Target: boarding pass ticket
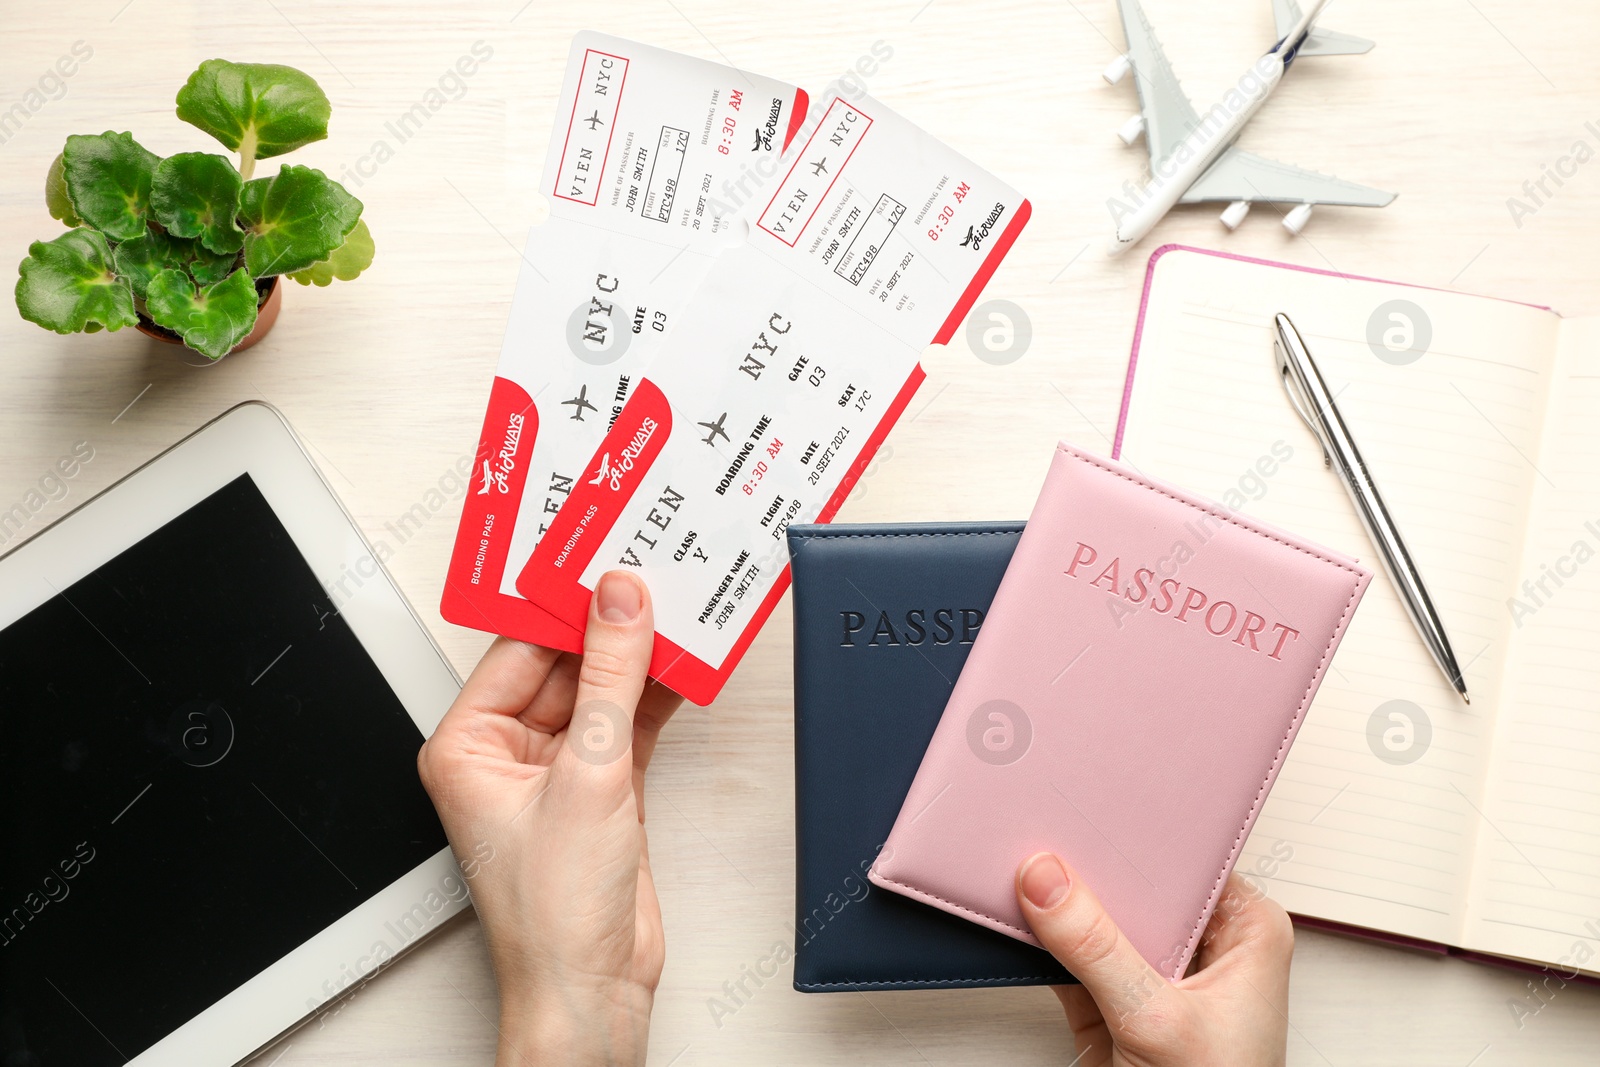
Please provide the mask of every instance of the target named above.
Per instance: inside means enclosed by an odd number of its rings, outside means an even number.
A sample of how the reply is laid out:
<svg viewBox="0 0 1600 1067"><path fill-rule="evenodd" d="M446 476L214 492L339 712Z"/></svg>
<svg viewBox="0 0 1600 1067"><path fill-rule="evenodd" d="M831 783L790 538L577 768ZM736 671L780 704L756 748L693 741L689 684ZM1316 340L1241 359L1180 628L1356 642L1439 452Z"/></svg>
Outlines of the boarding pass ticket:
<svg viewBox="0 0 1600 1067"><path fill-rule="evenodd" d="M712 699L788 584L784 530L792 522L828 521L921 380L920 353L951 335L1025 223L1031 208L1019 193L871 98L834 97L816 106L780 164L780 179L749 219L747 241L719 253L565 499L515 585L522 594L570 624L581 625L600 573L616 567L635 568L651 589L657 633L652 675L699 704Z"/></svg>
<svg viewBox="0 0 1600 1067"><path fill-rule="evenodd" d="M770 173L806 107L805 93L780 81L587 30L574 38L541 185L550 206L549 218L530 231L440 609L449 621L568 650L580 648L582 632L517 594L514 580L625 400L642 368L709 269L717 249L736 239L734 194L748 196L759 173Z"/></svg>

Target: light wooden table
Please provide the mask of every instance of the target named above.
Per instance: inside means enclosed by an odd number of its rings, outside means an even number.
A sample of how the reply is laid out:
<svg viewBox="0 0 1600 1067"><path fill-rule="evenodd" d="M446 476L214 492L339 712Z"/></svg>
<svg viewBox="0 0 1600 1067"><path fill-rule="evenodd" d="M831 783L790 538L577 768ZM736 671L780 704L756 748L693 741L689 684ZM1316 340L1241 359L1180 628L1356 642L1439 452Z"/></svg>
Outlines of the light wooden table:
<svg viewBox="0 0 1600 1067"><path fill-rule="evenodd" d="M1320 212L1301 240L1289 238L1265 207L1229 236L1209 210L1176 212L1136 255L1106 261L1107 198L1143 164L1112 135L1135 106L1131 83L1108 89L1097 75L1123 44L1113 0L761 4L676 0L591 5L237 0L226 5L127 0L27 5L7 0L0 12L0 107L9 107L80 39L94 55L0 144L0 247L19 260L30 240L57 232L42 203L43 174L68 133L128 129L159 154L214 146L172 115L173 93L200 60L214 56L295 64L317 77L335 103L331 138L292 157L336 175L358 166L378 261L358 282L316 291L292 286L276 331L252 352L201 370L136 334L59 337L0 313L0 507L19 499L79 440L95 458L32 522L36 530L227 407L260 396L284 409L369 537L390 541L392 573L464 674L489 638L442 622L436 608L459 506L453 497L403 544L387 529L473 449L527 230L570 35L589 25L794 80L816 93L881 40L893 53L867 81L873 93L1032 197L1035 217L985 296L1016 301L1032 320L1032 346L1016 363L992 367L958 342L927 360L929 380L839 518L846 521L1025 517L1058 437L1108 452L1146 255L1164 241L1195 243L1307 264L1529 300L1572 314L1600 312L1600 163L1585 163L1518 225L1506 203L1579 141L1600 149L1600 11L1555 1L1447 0L1406 5L1357 0L1336 4L1330 24L1380 41L1368 57L1303 62L1245 135L1249 148L1402 193L1388 210ZM798 995L783 972L719 1027L706 1002L786 931L793 898L790 620L785 601L713 708L684 708L664 740L652 773L652 846L670 950L653 1026L654 1064L1068 1063L1072 1040L1045 989ZM1528 995L1521 975L1302 931L1295 956L1289 1058L1295 1065L1593 1063L1600 1047L1600 992L1568 988L1519 1029L1507 1002ZM327 1021L292 1034L257 1063L490 1064L497 997L476 920L466 916L380 976ZM1147 10L1196 100L1213 100L1271 40L1266 0L1193 5L1147 0ZM494 51L464 88L403 145L385 130L479 40ZM374 169L368 156L381 138L395 154Z"/></svg>

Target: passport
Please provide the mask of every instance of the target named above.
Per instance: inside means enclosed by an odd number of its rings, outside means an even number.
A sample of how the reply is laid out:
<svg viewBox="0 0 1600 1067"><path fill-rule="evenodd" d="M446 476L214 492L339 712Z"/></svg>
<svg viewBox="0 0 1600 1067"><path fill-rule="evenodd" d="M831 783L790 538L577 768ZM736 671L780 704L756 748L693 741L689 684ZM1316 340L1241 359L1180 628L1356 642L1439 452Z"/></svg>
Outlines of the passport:
<svg viewBox="0 0 1600 1067"><path fill-rule="evenodd" d="M1350 558L1115 463L1062 444L882 852L868 872L871 882L1033 945L1038 944L1015 899L1014 874L1026 858L1046 849L1064 858L1099 898L1131 944L1166 978L1181 978L1371 576Z"/></svg>
<svg viewBox="0 0 1600 1067"><path fill-rule="evenodd" d="M964 987L1070 983L1075 981L1048 952L872 884L866 879L894 822L1024 528L1021 522L839 525L794 524L787 531L793 578L796 794L796 898L794 988L803 992Z"/></svg>

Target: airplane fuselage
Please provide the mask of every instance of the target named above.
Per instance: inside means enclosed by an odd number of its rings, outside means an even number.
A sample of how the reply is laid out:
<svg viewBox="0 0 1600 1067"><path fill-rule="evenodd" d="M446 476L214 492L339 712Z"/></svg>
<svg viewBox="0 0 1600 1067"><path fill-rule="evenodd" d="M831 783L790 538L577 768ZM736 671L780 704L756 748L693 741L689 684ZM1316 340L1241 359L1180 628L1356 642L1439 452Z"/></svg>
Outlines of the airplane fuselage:
<svg viewBox="0 0 1600 1067"><path fill-rule="evenodd" d="M1286 68L1278 50L1263 55L1241 76L1235 86L1201 116L1195 128L1161 160L1151 160L1151 177L1141 189L1134 208L1116 219L1116 230L1106 250L1114 256L1141 240L1239 137L1247 124L1281 82Z"/></svg>

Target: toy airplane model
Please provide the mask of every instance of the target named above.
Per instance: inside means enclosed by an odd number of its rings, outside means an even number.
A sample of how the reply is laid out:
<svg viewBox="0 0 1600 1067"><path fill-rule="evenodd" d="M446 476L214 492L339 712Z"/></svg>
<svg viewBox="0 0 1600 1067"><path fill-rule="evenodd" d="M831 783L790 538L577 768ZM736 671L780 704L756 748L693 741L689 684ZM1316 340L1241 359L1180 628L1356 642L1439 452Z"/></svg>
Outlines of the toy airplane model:
<svg viewBox="0 0 1600 1067"><path fill-rule="evenodd" d="M1312 25L1329 0L1318 0L1304 16L1295 0L1272 0L1279 39L1202 118L1185 96L1137 0L1118 0L1129 51L1109 65L1103 77L1114 85L1132 69L1142 110L1120 129L1119 136L1130 147L1142 133L1149 153L1151 178L1141 189L1125 182L1126 199L1114 197L1108 202L1117 228L1107 250L1113 256L1141 240L1172 207L1179 203L1224 202L1221 220L1230 231L1238 226L1254 201L1295 204L1283 217L1284 227L1297 236L1308 222L1314 204L1383 207L1396 195L1260 157L1233 146L1246 125L1280 83L1286 70L1298 57L1361 54L1373 48L1373 41L1316 28Z"/></svg>

